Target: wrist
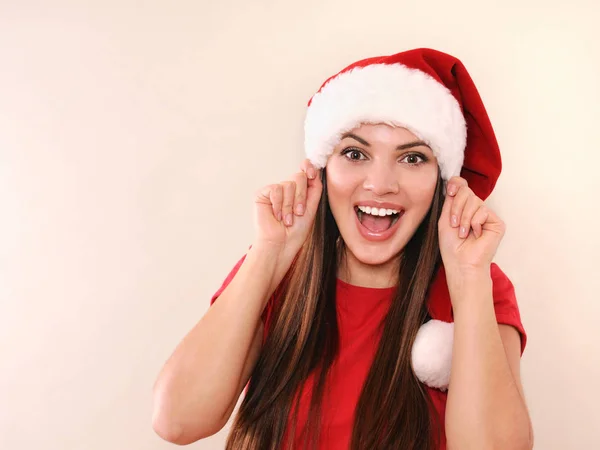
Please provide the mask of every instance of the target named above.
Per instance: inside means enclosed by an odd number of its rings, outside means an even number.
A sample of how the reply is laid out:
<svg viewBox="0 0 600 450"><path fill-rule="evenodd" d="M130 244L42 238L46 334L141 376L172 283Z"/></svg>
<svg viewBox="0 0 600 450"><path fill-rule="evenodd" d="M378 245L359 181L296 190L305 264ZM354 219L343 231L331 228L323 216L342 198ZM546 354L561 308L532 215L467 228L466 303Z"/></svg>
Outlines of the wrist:
<svg viewBox="0 0 600 450"><path fill-rule="evenodd" d="M493 285L490 272L489 270L470 270L466 271L452 271L446 274L448 288L454 310L458 309L461 305L473 302L481 302L481 299L492 295L492 291Z"/></svg>
<svg viewBox="0 0 600 450"><path fill-rule="evenodd" d="M247 253L244 264L249 273L252 273L254 278L263 280L266 288L265 295L267 299L271 296L278 284L278 270L281 251L275 246L254 242Z"/></svg>
<svg viewBox="0 0 600 450"><path fill-rule="evenodd" d="M249 256L255 261L259 261L261 266L268 270L270 277L270 288L271 294L278 287L290 268L296 254L291 254L285 245L279 245L275 243L260 241L253 244L249 252Z"/></svg>
<svg viewBox="0 0 600 450"><path fill-rule="evenodd" d="M448 267L444 267L447 279L450 280L451 279L461 283L466 282L472 282L484 279L491 278L491 265L480 267L470 266Z"/></svg>
<svg viewBox="0 0 600 450"><path fill-rule="evenodd" d="M251 247L249 251L262 257L271 258L279 258L283 251L284 245L276 242L259 240L254 242Z"/></svg>

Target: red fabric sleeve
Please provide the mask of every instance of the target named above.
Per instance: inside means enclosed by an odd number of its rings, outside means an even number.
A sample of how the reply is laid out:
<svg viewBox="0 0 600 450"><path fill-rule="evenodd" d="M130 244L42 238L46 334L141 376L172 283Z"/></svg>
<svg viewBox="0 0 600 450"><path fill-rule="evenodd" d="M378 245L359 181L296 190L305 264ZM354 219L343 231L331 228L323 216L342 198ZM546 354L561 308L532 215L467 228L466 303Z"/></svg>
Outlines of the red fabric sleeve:
<svg viewBox="0 0 600 450"><path fill-rule="evenodd" d="M496 316L498 324L505 324L513 326L520 333L521 341L521 356L525 349L527 341L527 335L521 320L520 314L513 284L507 276L499 267L496 263L491 263L491 276L493 284L493 299Z"/></svg>
<svg viewBox="0 0 600 450"><path fill-rule="evenodd" d="M219 289L215 292L211 298L210 302L210 306L212 306L231 281L234 278L245 259L247 255L243 255L239 261L235 265L223 282ZM270 312L272 308L273 302L273 296L269 300L261 316L263 324L265 325L263 336L263 344L266 337L266 332L269 324Z"/></svg>

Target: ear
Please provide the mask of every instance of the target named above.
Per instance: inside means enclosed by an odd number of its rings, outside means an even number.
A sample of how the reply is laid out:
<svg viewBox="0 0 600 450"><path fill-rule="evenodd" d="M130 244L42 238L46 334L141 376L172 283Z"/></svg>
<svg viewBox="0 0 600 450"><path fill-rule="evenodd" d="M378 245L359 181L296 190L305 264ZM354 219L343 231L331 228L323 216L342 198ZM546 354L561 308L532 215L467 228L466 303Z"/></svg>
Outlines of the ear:
<svg viewBox="0 0 600 450"><path fill-rule="evenodd" d="M431 387L446 391L449 385L452 356L454 329L454 324L433 319L427 322L421 326L417 334L412 350L412 363L413 369L418 379L423 383Z"/></svg>

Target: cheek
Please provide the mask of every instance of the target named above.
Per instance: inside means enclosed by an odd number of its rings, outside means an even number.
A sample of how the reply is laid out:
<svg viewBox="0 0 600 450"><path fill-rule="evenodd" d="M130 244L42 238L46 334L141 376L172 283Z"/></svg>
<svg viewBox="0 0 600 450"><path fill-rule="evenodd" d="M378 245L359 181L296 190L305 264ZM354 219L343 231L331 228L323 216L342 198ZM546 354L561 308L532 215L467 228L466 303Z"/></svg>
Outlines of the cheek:
<svg viewBox="0 0 600 450"><path fill-rule="evenodd" d="M424 185L425 186L420 186L414 191L413 198L416 203L421 204L425 207L429 207L433 198L435 191L435 183Z"/></svg>
<svg viewBox="0 0 600 450"><path fill-rule="evenodd" d="M428 208L432 201L436 186L438 173L435 167L433 169L425 173L421 172L412 176L405 176L404 179L405 183L402 187L405 192L409 193L410 201L413 205L421 205Z"/></svg>
<svg viewBox="0 0 600 450"><path fill-rule="evenodd" d="M356 190L360 186L361 182L357 174L347 170L338 170L335 164L327 165L327 188L329 201L332 211L335 211L348 205L351 197Z"/></svg>

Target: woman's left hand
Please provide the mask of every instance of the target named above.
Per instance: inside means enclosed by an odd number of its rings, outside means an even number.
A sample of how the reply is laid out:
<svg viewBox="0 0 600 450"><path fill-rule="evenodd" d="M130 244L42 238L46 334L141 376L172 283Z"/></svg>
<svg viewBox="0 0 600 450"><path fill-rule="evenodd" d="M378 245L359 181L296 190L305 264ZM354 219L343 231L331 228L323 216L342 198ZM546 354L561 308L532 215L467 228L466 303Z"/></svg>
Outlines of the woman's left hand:
<svg viewBox="0 0 600 450"><path fill-rule="evenodd" d="M453 177L448 181L447 192L438 226L439 245L444 266L447 272L458 274L473 272L488 271L499 244L505 234L505 224L493 211L485 206L483 201L469 188L466 179L459 177Z"/></svg>

